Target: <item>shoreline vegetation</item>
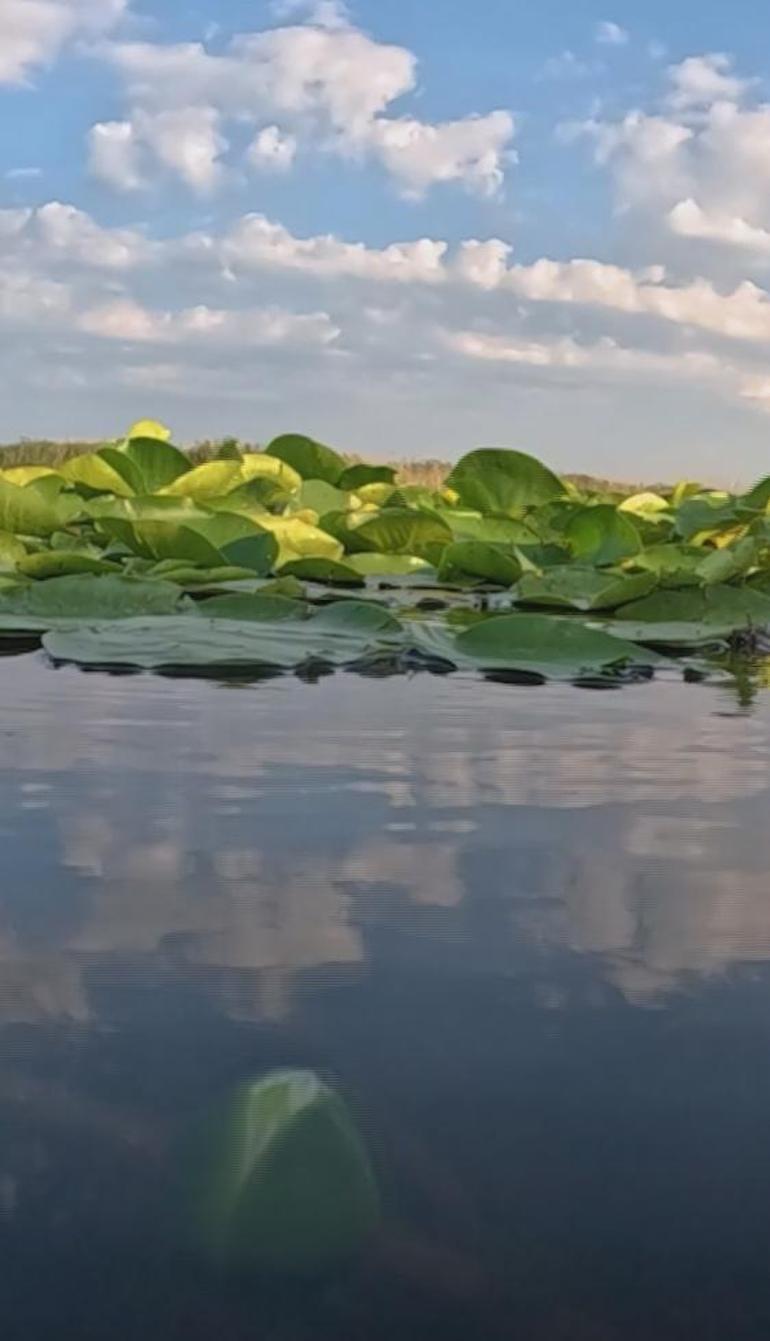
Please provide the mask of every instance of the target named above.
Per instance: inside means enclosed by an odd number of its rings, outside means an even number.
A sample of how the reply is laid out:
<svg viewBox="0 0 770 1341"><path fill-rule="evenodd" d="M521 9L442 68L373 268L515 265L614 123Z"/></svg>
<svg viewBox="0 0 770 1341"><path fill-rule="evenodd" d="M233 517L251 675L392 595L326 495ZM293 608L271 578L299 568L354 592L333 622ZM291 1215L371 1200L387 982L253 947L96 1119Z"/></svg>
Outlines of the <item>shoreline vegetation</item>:
<svg viewBox="0 0 770 1341"><path fill-rule="evenodd" d="M97 451L105 443L100 440L58 440L23 438L18 441L0 444L0 469L32 465L44 465L53 469L76 456ZM405 485L414 485L433 490L441 490L453 468L453 463L436 458L413 459L391 458L381 463L395 470L397 483ZM226 458L238 452L252 453L264 450L264 444L242 440L228 435L219 439L203 439L183 448L195 466ZM672 484L612 480L588 474L567 472L562 477L583 492L608 492L628 495L647 489L664 493L672 491ZM351 465L362 463L367 459L359 454L342 453L343 459Z"/></svg>

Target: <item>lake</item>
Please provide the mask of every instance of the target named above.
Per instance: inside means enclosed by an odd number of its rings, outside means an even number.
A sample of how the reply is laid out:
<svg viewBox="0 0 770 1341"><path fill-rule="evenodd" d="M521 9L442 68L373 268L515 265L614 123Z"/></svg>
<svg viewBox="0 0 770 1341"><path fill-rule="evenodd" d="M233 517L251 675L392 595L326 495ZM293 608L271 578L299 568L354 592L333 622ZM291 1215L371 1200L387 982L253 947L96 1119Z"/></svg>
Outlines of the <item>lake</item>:
<svg viewBox="0 0 770 1341"><path fill-rule="evenodd" d="M322 1341L526 1338L530 1341L676 1341L768 1337L770 1311L770 699L671 679L606 693L560 685L522 688L459 675L373 678L340 673L310 684L289 676L252 683L56 671L37 653L0 659L0 1040L0 1324L4 1338ZM174 1235L168 1203L175 1144L190 1118L240 1082L284 1066L315 1068L346 1098L372 1155L384 1205L382 1229L356 1262L309 1280L232 1277L204 1267Z"/></svg>

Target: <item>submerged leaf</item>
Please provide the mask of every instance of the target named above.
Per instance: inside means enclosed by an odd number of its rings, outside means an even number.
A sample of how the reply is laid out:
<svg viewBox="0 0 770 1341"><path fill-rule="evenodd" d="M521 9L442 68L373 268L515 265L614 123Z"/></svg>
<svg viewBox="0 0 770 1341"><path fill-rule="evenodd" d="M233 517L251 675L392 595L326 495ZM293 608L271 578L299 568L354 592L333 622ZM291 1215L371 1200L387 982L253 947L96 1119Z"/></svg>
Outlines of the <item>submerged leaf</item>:
<svg viewBox="0 0 770 1341"><path fill-rule="evenodd" d="M359 1250L379 1219L379 1199L373 1172L363 1141L343 1100L311 1071L284 1071L243 1085L199 1128L186 1153L193 1234L202 1250L220 1265L311 1273L347 1258Z"/></svg>

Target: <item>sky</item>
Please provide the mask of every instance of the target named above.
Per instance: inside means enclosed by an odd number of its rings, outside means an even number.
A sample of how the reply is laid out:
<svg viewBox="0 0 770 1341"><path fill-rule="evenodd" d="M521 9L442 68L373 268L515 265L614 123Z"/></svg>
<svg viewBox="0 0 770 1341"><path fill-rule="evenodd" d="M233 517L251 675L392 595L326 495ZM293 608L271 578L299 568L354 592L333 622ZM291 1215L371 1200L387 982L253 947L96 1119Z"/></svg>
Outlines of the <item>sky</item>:
<svg viewBox="0 0 770 1341"><path fill-rule="evenodd" d="M139 416L162 418L180 443L229 434L264 443L278 432L300 431L366 457L456 457L477 446L513 447L535 453L555 467L641 481L688 475L730 484L767 474L770 467L770 27L760 19L756 0L706 7L691 0L541 0L534 6L503 0L350 0L0 0L0 437L113 437Z"/></svg>

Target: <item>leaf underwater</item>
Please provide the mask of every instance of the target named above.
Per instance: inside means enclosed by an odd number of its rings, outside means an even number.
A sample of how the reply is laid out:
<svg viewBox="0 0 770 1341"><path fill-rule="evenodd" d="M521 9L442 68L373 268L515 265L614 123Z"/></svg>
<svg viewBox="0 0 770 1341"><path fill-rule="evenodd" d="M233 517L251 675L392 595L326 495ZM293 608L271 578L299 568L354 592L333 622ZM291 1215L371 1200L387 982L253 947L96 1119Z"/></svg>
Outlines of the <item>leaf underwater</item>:
<svg viewBox="0 0 770 1341"><path fill-rule="evenodd" d="M207 1260L220 1267L304 1275L318 1273L357 1254L364 1246L381 1218L377 1184L364 1142L343 1099L311 1071L281 1071L239 1086L188 1137L181 1162L186 1236Z"/></svg>

